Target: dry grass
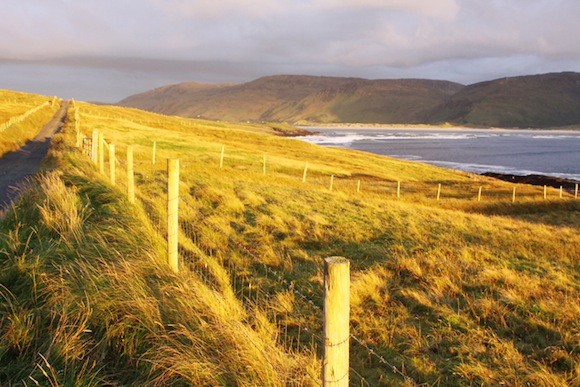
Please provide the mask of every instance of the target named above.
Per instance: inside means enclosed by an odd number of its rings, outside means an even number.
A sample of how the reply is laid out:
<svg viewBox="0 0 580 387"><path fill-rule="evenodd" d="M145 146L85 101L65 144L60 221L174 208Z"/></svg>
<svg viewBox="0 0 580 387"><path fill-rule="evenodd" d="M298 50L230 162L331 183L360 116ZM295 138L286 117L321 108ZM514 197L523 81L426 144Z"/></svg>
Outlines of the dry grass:
<svg viewBox="0 0 580 387"><path fill-rule="evenodd" d="M338 149L324 149L294 140L261 135L244 129L207 128L191 120L187 131L169 121L126 130L124 125L100 125L87 104L80 111L86 111L87 127L100 127L113 143L134 143L137 150L137 181L141 199L150 204L155 219L163 219L164 165L150 166L150 145L157 140L159 159L178 156L182 161L182 247L194 242L196 253L183 250L184 264L196 267L197 261L217 256L233 273L237 294L247 299L249 283L260 288L258 304L271 308L271 301L287 291L287 283L291 281L316 303L320 303L320 262L324 256L343 255L353 259L353 332L416 381L432 384L525 384L541 382L548 384L573 384L578 378L578 309L569 302L578 298L579 204L568 195L561 201L554 192L544 202L542 188L518 184L516 203L511 203L512 184L424 165ZM290 307L271 311L274 320L283 320L282 331L297 338L301 327L319 328L317 311L295 300ZM360 347L353 345L352 366L371 383L396 383L402 380ZM222 143L227 151L223 169L218 168ZM264 269L264 265L284 275L285 283ZM300 182L305 162L309 162L307 183ZM267 176L262 176L262 154L267 153ZM402 180L402 198L396 199L396 180ZM476 202L478 186L483 186L483 202ZM330 174L336 175L333 193L329 191ZM442 184L441 201L435 200L438 182ZM356 181L361 180L362 193L356 194Z"/></svg>
<svg viewBox="0 0 580 387"><path fill-rule="evenodd" d="M25 203L42 203L38 208L22 205L2 227L8 231L0 246L13 257L4 273L46 273L46 251L51 251L48 280L51 293L33 289L45 289L40 274L28 283L27 291L50 306L49 310L64 310L71 327L58 337L70 337L70 351L79 362L49 356L55 351L29 350L39 343L33 331L39 324L33 306L10 302L10 319L2 320L2 343L31 343L22 351L13 344L4 346L29 362L31 358L50 376L47 363L55 370L70 369L68 379L154 384L295 385L317 384L319 362L314 359L320 336L321 259L338 254L352 259L352 332L386 360L418 383L446 385L575 385L580 379L579 356L579 203L572 198L543 200L541 187L518 185L518 202L511 204L512 184L473 175L351 151L316 147L299 141L267 135L267 129L167 118L134 110L79 104L82 130L100 129L117 147L119 185L114 189L84 158L65 147L75 139L69 129L59 146L66 150L54 163L64 174L51 183L50 192L64 200L77 225L64 227L56 214L41 221L43 207L47 214L59 208L41 185L39 197L24 198ZM164 158L181 157L180 244L182 273L173 276L163 262L166 176ZM354 342L351 351L352 381L378 385L404 384L403 377ZM135 145L138 207L129 206L123 198L126 144ZM159 163L151 165L151 142L157 141ZM4 275L1 282L14 294L3 298L21 300ZM484 185L484 201L476 203L478 186ZM87 325L86 342L80 340L78 327ZM301 183L304 163L309 162L307 183ZM226 149L223 169L218 167L222 144ZM396 180L402 180L402 197L396 198ZM267 154L267 176L262 175L263 153ZM438 182L443 184L441 201L435 199ZM25 245L44 246L38 256ZM329 192L329 175L335 175L334 191ZM146 226L141 206L152 224ZM13 361L3 371L19 368ZM71 258L58 255L63 248ZM82 311L88 322L73 311ZM35 379L44 374L36 368ZM362 192L355 192L360 179Z"/></svg>
<svg viewBox="0 0 580 387"><path fill-rule="evenodd" d="M0 384L11 383L50 385L265 385L318 385L319 363L312 354L298 353L282 348L276 340L275 329L258 307L247 307L232 293L207 284L194 272L173 275L160 258L163 242L143 221L143 213L128 204L120 192L107 186L84 157L70 150L64 137L55 138L56 148L49 159L56 171L44 175L5 218L0 239L2 299L0 326ZM222 285L228 285L229 278L225 278Z"/></svg>
<svg viewBox="0 0 580 387"><path fill-rule="evenodd" d="M7 129L0 132L0 157L6 153L18 149L36 135L44 124L48 122L58 108L58 104L53 107L46 107L35 113L22 122L13 124ZM4 90L0 90L0 125L12 117L16 117L41 104L52 99L44 96L15 92Z"/></svg>

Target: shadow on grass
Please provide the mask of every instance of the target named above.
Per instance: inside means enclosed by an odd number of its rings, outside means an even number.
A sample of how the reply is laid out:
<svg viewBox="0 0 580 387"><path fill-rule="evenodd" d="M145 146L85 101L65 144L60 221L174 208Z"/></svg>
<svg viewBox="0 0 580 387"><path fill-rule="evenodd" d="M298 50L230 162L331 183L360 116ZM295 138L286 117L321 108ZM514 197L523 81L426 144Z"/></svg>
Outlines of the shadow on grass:
<svg viewBox="0 0 580 387"><path fill-rule="evenodd" d="M468 208L464 209L465 212L474 213L490 216L502 216L533 223L562 227L571 226L579 223L580 219L580 200L566 199L542 202L502 203L482 204L474 205Z"/></svg>

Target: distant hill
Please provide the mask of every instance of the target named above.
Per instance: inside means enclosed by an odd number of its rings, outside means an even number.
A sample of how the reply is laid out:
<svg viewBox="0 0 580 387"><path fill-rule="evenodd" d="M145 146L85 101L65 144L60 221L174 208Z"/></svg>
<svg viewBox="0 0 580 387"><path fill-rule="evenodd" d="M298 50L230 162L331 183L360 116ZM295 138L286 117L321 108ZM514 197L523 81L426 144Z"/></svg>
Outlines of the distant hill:
<svg viewBox="0 0 580 387"><path fill-rule="evenodd" d="M580 74L571 72L505 78L474 84L461 89L441 106L434 109L430 123L450 122L458 124L497 127L556 127L580 124Z"/></svg>
<svg viewBox="0 0 580 387"><path fill-rule="evenodd" d="M408 79L402 80L369 80L357 78L350 78L280 75L260 78L251 82L234 85L212 85L193 83L185 83L163 87L129 97L119 102L120 105L139 108L160 113L203 118L236 121L276 121L295 122L299 121L322 122L356 122L369 123L382 122L405 123L420 123L425 121L434 109L462 88L460 84L444 81Z"/></svg>
<svg viewBox="0 0 580 387"><path fill-rule="evenodd" d="M229 121L263 121L336 123L356 122L360 123L429 124L448 123L473 126L514 127L560 127L580 124L580 74L568 72L498 79L466 86L446 81L411 79L389 80L371 80L352 78L283 75L264 77L244 84L214 84L184 83L162 87L124 99L118 104L166 114Z"/></svg>
<svg viewBox="0 0 580 387"><path fill-rule="evenodd" d="M202 101L204 96L208 91L219 89L223 87L227 88L231 84L214 84L189 82L165 86L132 96L122 100L119 104L126 106L139 108L145 110L166 114L183 115L177 112Z"/></svg>

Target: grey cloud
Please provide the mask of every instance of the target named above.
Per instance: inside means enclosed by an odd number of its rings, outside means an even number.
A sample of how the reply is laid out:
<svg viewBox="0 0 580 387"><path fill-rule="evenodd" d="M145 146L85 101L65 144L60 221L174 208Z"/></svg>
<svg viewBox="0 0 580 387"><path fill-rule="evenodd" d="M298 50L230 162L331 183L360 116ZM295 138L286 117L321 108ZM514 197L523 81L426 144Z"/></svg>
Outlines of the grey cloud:
<svg viewBox="0 0 580 387"><path fill-rule="evenodd" d="M545 71L580 70L580 44L577 40L577 17L580 13L580 2L572 0L298 0L290 2L281 0L197 0L87 0L81 1L3 0L4 21L0 26L0 58L33 60L38 65L72 66L88 76L90 69L101 77L114 74L117 84L122 84L128 68L134 65L143 76L140 83L128 78L126 91L133 90L138 83L145 89L162 81L209 80L214 81L249 80L254 77L276 73L302 73L379 78L406 77L451 79L467 83L520 72L535 73ZM0 78L9 80L7 71Z"/></svg>

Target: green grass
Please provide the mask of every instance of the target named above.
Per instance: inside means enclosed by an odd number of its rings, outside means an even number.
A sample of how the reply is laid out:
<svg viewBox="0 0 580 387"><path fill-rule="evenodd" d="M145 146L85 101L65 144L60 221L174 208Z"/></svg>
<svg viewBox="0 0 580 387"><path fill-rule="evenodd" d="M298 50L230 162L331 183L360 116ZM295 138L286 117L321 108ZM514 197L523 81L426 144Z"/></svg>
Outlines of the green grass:
<svg viewBox="0 0 580 387"><path fill-rule="evenodd" d="M27 142L34 138L42 126L47 123L58 109L58 103L54 106L44 108L30 116L22 122L13 124L7 129L0 132L0 157L6 153L18 149ZM0 90L0 124L4 123L12 117L18 116L39 105L53 99L48 97L4 90Z"/></svg>
<svg viewBox="0 0 580 387"><path fill-rule="evenodd" d="M0 321L0 384L13 383L49 385L294 385L317 385L319 363L311 354L286 351L277 344L275 328L264 316L266 312L256 307L249 310L233 295L227 276L222 275L220 286L209 286L193 272L173 275L163 261L164 251L162 239L149 227L138 207L131 206L120 191L107 185L106 180L96 174L92 164L69 146L75 140L68 126L64 135L57 139L47 164L54 170L41 177L2 222L2 233L0 238L2 317Z"/></svg>
<svg viewBox="0 0 580 387"><path fill-rule="evenodd" d="M86 159L70 147L75 137L69 123L51 159L56 172L46 177L4 221L0 250L5 252L2 280L6 309L0 328L3 356L0 382L48 378L51 365L57 382L141 384L300 385L319 383L321 320L322 258L339 254L352 260L351 331L385 360L416 382L431 385L574 385L580 381L579 352L579 202L567 194L560 200L554 192L544 201L541 187L518 185L517 203L511 203L512 185L502 181L359 152L318 147L297 140L269 135L269 128L164 117L134 110L77 103L83 132L98 128L117 149L118 185L112 188ZM181 158L180 215L180 275L171 274L164 260L166 158ZM371 385L403 385L403 377L355 342L351 345L351 380L358 385L362 378ZM138 205L132 206L125 201L125 146L134 143ZM151 142L157 141L157 165L151 165ZM222 144L225 148L224 168L218 167ZM396 198L396 180L402 180L401 198ZM476 201L478 186L484 186L482 203ZM267 154L267 175L262 174L263 154ZM307 183L302 183L303 167L308 162ZM441 201L435 198L438 183L442 184ZM334 190L329 190L330 175L335 175Z"/></svg>

